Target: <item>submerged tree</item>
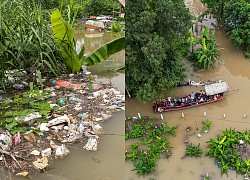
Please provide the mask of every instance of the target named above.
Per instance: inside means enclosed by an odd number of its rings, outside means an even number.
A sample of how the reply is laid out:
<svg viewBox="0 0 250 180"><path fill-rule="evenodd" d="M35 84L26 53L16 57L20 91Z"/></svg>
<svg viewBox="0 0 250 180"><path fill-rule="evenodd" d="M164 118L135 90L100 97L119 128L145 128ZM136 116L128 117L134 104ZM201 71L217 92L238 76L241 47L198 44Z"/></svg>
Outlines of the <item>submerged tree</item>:
<svg viewBox="0 0 250 180"><path fill-rule="evenodd" d="M249 0L201 0L201 2L205 3L210 11L214 14L216 18L221 20L228 35L233 44L236 48L242 48L246 57L250 58L250 40L249 42L250 36L250 7Z"/></svg>
<svg viewBox="0 0 250 180"><path fill-rule="evenodd" d="M185 76L185 70L182 63L182 58L188 47L187 39L188 37L188 30L191 26L191 17L188 10L185 6L183 0L179 0L175 1L171 0L157 0L153 1L147 0L126 1L126 83L127 88L131 95L142 101L151 100L156 97L161 90L174 88L179 82L184 80Z"/></svg>

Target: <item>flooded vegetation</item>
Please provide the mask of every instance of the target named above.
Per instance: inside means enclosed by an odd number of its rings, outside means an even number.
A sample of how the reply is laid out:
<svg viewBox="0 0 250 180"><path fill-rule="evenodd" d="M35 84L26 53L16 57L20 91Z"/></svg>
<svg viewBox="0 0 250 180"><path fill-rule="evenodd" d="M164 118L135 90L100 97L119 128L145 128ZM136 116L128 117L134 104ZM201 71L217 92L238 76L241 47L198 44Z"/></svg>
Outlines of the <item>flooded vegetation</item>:
<svg viewBox="0 0 250 180"><path fill-rule="evenodd" d="M239 163L233 163L228 160L240 162L241 168L248 167L248 158L246 155L248 152L248 143L237 135L246 134L246 138L249 138L248 130L249 124L248 120L249 116L249 103L246 97L248 93L250 76L249 71L250 66L249 61L244 55L242 51L235 49L225 32L217 23L216 19L209 15L203 21L198 23L200 31L202 25L206 25L211 29L215 29L215 38L220 48L223 48L219 52L220 57L223 61L213 69L207 70L201 70L197 71L188 61L184 61L188 70L186 80L190 79L196 81L215 81L222 80L227 82L230 88L229 92L225 94L225 98L221 101L202 106L174 112L166 112L162 113L163 118L162 122L170 126L178 125L175 138L168 138L172 148L172 154L170 158L158 160L156 171L146 176L139 175L134 172L132 164L127 161L125 169L126 173L125 179L131 180L136 179L201 179L209 178L214 179L243 179L244 173L239 173L239 169L235 170ZM152 112L153 101L142 103L134 99L126 98L126 116L135 116L139 113L144 116L150 116L154 118L161 118L161 114ZM163 91L163 97L176 97L200 90L201 87L189 86L175 88L171 91ZM197 16L207 9L197 0L185 1L192 13ZM186 155L186 149L189 144L195 145L189 150L201 149L203 152L200 158L190 157L181 158ZM228 157L231 151L230 158L219 160L224 154L218 154L212 155L221 144L224 149L223 151ZM234 140L225 138L225 133L234 134ZM134 141L129 141L126 141L126 148ZM210 123L203 125L206 119L208 119ZM239 147L239 143L244 141L245 144ZM233 146L229 147L228 144L235 142ZM238 149L237 154L231 149ZM206 130L202 129L207 126ZM240 154L246 154L243 156Z"/></svg>

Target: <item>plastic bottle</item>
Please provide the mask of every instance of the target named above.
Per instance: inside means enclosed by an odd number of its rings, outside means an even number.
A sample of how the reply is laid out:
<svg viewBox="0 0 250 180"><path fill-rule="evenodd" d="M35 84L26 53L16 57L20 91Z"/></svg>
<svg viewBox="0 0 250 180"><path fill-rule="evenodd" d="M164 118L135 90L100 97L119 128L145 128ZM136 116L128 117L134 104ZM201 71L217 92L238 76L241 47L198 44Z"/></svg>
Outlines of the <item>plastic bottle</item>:
<svg viewBox="0 0 250 180"><path fill-rule="evenodd" d="M58 86L63 87L61 88L65 88L77 90L84 89L88 89L87 83L84 83L74 84L70 82L66 81L56 80L52 80L52 84ZM101 89L102 87L102 85L96 84L92 84L93 89L96 90Z"/></svg>

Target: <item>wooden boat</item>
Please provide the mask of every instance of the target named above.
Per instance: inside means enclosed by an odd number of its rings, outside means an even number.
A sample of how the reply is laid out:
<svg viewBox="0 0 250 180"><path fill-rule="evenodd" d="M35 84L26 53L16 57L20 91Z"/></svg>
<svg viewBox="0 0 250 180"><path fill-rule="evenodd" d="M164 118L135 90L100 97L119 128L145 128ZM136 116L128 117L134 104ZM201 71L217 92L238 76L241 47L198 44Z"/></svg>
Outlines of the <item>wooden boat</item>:
<svg viewBox="0 0 250 180"><path fill-rule="evenodd" d="M173 100L172 101L170 97L159 102L155 101L153 108L154 112L164 112L173 111L184 110L190 108L196 107L212 103L223 100L224 98L224 93L228 91L230 89L229 88L226 82L218 82L207 85L205 85L205 91L202 90L196 93L193 93L195 98L191 98L191 93L185 97L179 97L178 100L182 99L180 100L182 101L177 101L177 98Z"/></svg>
<svg viewBox="0 0 250 180"><path fill-rule="evenodd" d="M104 23L100 21L98 21L88 20L85 24L85 29L90 29L101 30L105 28Z"/></svg>

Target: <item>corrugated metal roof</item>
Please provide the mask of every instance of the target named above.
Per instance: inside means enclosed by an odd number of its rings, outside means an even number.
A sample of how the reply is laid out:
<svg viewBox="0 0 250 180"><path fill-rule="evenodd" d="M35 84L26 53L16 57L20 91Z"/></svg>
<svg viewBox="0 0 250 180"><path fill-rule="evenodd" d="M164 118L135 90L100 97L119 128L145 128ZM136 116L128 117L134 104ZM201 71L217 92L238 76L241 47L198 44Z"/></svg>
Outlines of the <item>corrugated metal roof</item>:
<svg viewBox="0 0 250 180"><path fill-rule="evenodd" d="M225 82L217 82L219 83L208 84L210 85L205 85L205 91L207 95L212 95L225 92L229 90L228 84Z"/></svg>

